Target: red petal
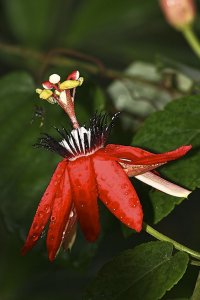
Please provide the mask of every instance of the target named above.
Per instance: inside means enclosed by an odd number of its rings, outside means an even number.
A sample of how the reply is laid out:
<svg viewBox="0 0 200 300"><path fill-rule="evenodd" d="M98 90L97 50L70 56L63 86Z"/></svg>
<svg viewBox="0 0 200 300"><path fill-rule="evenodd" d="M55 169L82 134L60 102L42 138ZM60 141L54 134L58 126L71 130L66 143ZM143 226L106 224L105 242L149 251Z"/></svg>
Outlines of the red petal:
<svg viewBox="0 0 200 300"><path fill-rule="evenodd" d="M139 232L142 228L142 224L143 214L141 205L137 195L134 188L123 170L118 163L112 160L108 160L108 157L103 158L102 155L100 157L97 153L93 159L97 182L98 185L99 197L112 213L122 222L131 228Z"/></svg>
<svg viewBox="0 0 200 300"><path fill-rule="evenodd" d="M22 253L23 255L34 246L41 234L44 229L44 228L47 223L50 216L53 204L53 202L56 192L58 185L57 185L60 181L64 172L66 166L66 162L67 161L63 160L58 165L45 192L40 202L35 215L25 243L22 249Z"/></svg>
<svg viewBox="0 0 200 300"><path fill-rule="evenodd" d="M168 162L169 161L177 159L186 154L191 148L191 146L183 146L173 151L168 152L160 154L154 154L146 151L142 149L129 146L109 145L105 148L105 152L109 155L120 158L119 163L121 164L128 176L134 176L145 173L145 172L150 171Z"/></svg>
<svg viewBox="0 0 200 300"><path fill-rule="evenodd" d="M136 158L138 158L150 155L150 154L154 154L152 153L147 151L140 148L129 146L120 145L114 144L108 144L105 148L106 153L113 155L117 157L123 158L127 158L127 155L131 155L131 159Z"/></svg>
<svg viewBox="0 0 200 300"><path fill-rule="evenodd" d="M75 240L77 228L77 215L75 207L73 202L73 204L70 213L68 222L67 222L65 230L65 233L62 245L65 250L70 249L71 249Z"/></svg>
<svg viewBox="0 0 200 300"><path fill-rule="evenodd" d="M50 261L54 260L55 257L62 243L62 241L65 235L65 231L66 223L69 218L69 216L71 209L72 202L71 195L71 190L68 172L67 168L66 166L65 172L60 183L59 188L57 191L53 206L52 211L48 232L47 239L47 247L49 255L49 259Z"/></svg>
<svg viewBox="0 0 200 300"><path fill-rule="evenodd" d="M151 154L142 158L138 158L134 160L134 164L137 165L145 164L146 165L156 164L165 163L169 161L175 160L183 156L190 150L192 146L183 146L179 148L178 149L160 154Z"/></svg>
<svg viewBox="0 0 200 300"><path fill-rule="evenodd" d="M79 222L85 236L88 241L95 241L99 234L100 229L98 208L97 201L97 193L96 182L93 168L90 157L81 157L73 161L69 162L69 171L71 184L73 192L73 198L75 205Z"/></svg>

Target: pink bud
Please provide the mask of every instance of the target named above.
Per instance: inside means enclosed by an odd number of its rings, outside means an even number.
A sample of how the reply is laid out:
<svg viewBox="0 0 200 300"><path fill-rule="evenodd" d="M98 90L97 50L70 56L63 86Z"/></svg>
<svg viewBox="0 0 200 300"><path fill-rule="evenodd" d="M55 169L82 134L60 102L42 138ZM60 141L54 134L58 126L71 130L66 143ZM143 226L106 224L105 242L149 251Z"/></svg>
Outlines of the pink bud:
<svg viewBox="0 0 200 300"><path fill-rule="evenodd" d="M67 80L78 80L80 76L80 75L79 71L76 70L74 71L70 74L68 75Z"/></svg>
<svg viewBox="0 0 200 300"><path fill-rule="evenodd" d="M52 89L53 88L52 84L48 81L46 81L42 83L42 86L46 89Z"/></svg>
<svg viewBox="0 0 200 300"><path fill-rule="evenodd" d="M193 0L160 0L160 5L168 23L172 25L174 27L180 29L189 24L192 23L195 17L196 12L195 8L195 4Z"/></svg>

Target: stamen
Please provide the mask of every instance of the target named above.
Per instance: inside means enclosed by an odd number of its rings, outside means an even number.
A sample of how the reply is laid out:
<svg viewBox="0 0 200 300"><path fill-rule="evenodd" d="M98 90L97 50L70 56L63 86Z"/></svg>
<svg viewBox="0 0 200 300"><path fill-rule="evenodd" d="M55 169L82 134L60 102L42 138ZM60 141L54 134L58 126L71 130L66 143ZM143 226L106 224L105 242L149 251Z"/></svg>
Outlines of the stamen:
<svg viewBox="0 0 200 300"><path fill-rule="evenodd" d="M68 75L67 80L78 80L80 76L80 74L78 70L73 71L71 74Z"/></svg>
<svg viewBox="0 0 200 300"><path fill-rule="evenodd" d="M78 76L80 76L79 71L76 70L71 73L64 82L60 82L60 76L57 74L53 74L49 76L49 81L46 81L42 83L44 90L38 89L36 91L39 95L40 98L46 100L52 104L56 102L59 104L68 115L72 123L74 129L76 129L80 127L78 121L77 121L74 109L74 103L75 91L77 87L82 85L83 81L83 78Z"/></svg>
<svg viewBox="0 0 200 300"><path fill-rule="evenodd" d="M51 76L50 74L49 81L50 83L54 84L58 84L59 83L61 78L60 77L58 74L52 74Z"/></svg>
<svg viewBox="0 0 200 300"><path fill-rule="evenodd" d="M42 83L42 86L46 89L52 89L53 87L52 83L48 81L46 81Z"/></svg>

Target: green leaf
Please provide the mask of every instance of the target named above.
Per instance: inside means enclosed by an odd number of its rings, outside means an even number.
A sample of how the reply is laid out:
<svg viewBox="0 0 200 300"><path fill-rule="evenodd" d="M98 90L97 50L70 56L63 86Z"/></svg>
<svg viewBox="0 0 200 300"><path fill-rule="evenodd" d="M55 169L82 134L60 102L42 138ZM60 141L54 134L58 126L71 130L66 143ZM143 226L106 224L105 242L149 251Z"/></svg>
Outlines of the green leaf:
<svg viewBox="0 0 200 300"><path fill-rule="evenodd" d="M183 252L178 252L173 255L173 247L170 243L162 242L149 242L135 247L135 249L126 251L106 264L99 272L96 278L86 292L84 299L87 300L96 300L100 299L109 300L119 300L123 299L130 300L154 300L159 299L179 281L185 273L189 259L187 254Z"/></svg>
<svg viewBox="0 0 200 300"><path fill-rule="evenodd" d="M200 170L199 166L200 162L200 153L198 150L200 146L200 125L199 121L200 117L200 100L199 96L191 96L176 100L167 105L164 111L154 113L146 120L141 128L133 139L132 145L147 149L155 153L159 153L172 150L182 145L193 144L193 150L183 158L168 164L165 167L161 168L161 173L163 177L173 182L192 190L200 186ZM155 190L150 193L150 200L153 208L154 218L154 222L156 223L170 213L176 205L182 202L183 198L173 197Z"/></svg>
<svg viewBox="0 0 200 300"><path fill-rule="evenodd" d="M8 1L3 1L3 8L8 20L9 26L16 38L21 42L26 45L37 47L43 46L49 39L54 34L58 17L58 9L60 8L59 1L47 0L39 1L41 0L25 0L27 1L19 0L12 0Z"/></svg>
<svg viewBox="0 0 200 300"><path fill-rule="evenodd" d="M168 298L170 299L165 299L168 300L192 300L188 298Z"/></svg>
<svg viewBox="0 0 200 300"><path fill-rule="evenodd" d="M122 114L121 118L126 126L132 127L136 127L150 114L158 110L162 109L166 104L172 100L172 95L167 91L162 88L161 89L162 79L161 73L159 73L155 65L148 63L138 61L133 63L125 70L125 74L134 76L140 79L141 81L134 80L128 79L124 79L116 80L109 86L108 91L112 99L115 106ZM152 85L148 83L151 81Z"/></svg>
<svg viewBox="0 0 200 300"><path fill-rule="evenodd" d="M177 72L178 71L182 74L183 74L189 79L193 81L198 83L200 79L200 73L199 69L195 68L194 68L176 60L171 59L167 57L161 56L163 55L158 55L156 59L157 65L157 66L160 70L164 70L166 69Z"/></svg>

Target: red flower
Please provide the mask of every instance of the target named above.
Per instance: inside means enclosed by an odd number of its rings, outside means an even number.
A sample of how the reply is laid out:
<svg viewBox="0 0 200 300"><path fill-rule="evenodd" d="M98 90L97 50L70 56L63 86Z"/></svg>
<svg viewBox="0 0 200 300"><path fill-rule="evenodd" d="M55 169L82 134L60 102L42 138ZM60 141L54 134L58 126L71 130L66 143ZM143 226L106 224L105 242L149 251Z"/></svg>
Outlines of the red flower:
<svg viewBox="0 0 200 300"><path fill-rule="evenodd" d="M69 133L64 129L56 129L62 137L61 142L46 134L41 138L36 146L41 146L57 153L63 157L62 161L58 165L42 198L37 210L22 252L24 254L34 246L48 222L47 247L50 261L54 259L62 244L65 248L70 247L74 240L76 232L76 226L78 221L86 239L93 243L98 237L100 231L99 216L97 200L99 198L112 213L122 222L129 227L139 232L142 227L143 214L141 205L135 190L128 177L133 176L158 189L172 195L179 197L187 197L190 191L169 182L163 179L152 170L172 160L174 160L186 154L192 146L183 146L173 151L160 154L154 154L136 147L116 145L110 144L106 146L105 145L117 114L108 123L108 116L105 114L95 115L90 121L89 128L79 126L78 121L74 122L74 129ZM70 96L69 106L64 107L68 114L71 112L70 119L74 119L72 106L74 102L74 98L67 88L66 99ZM73 78L72 77L71 84L79 78ZM49 87L49 83L45 85ZM54 97L53 92L51 97Z"/></svg>

